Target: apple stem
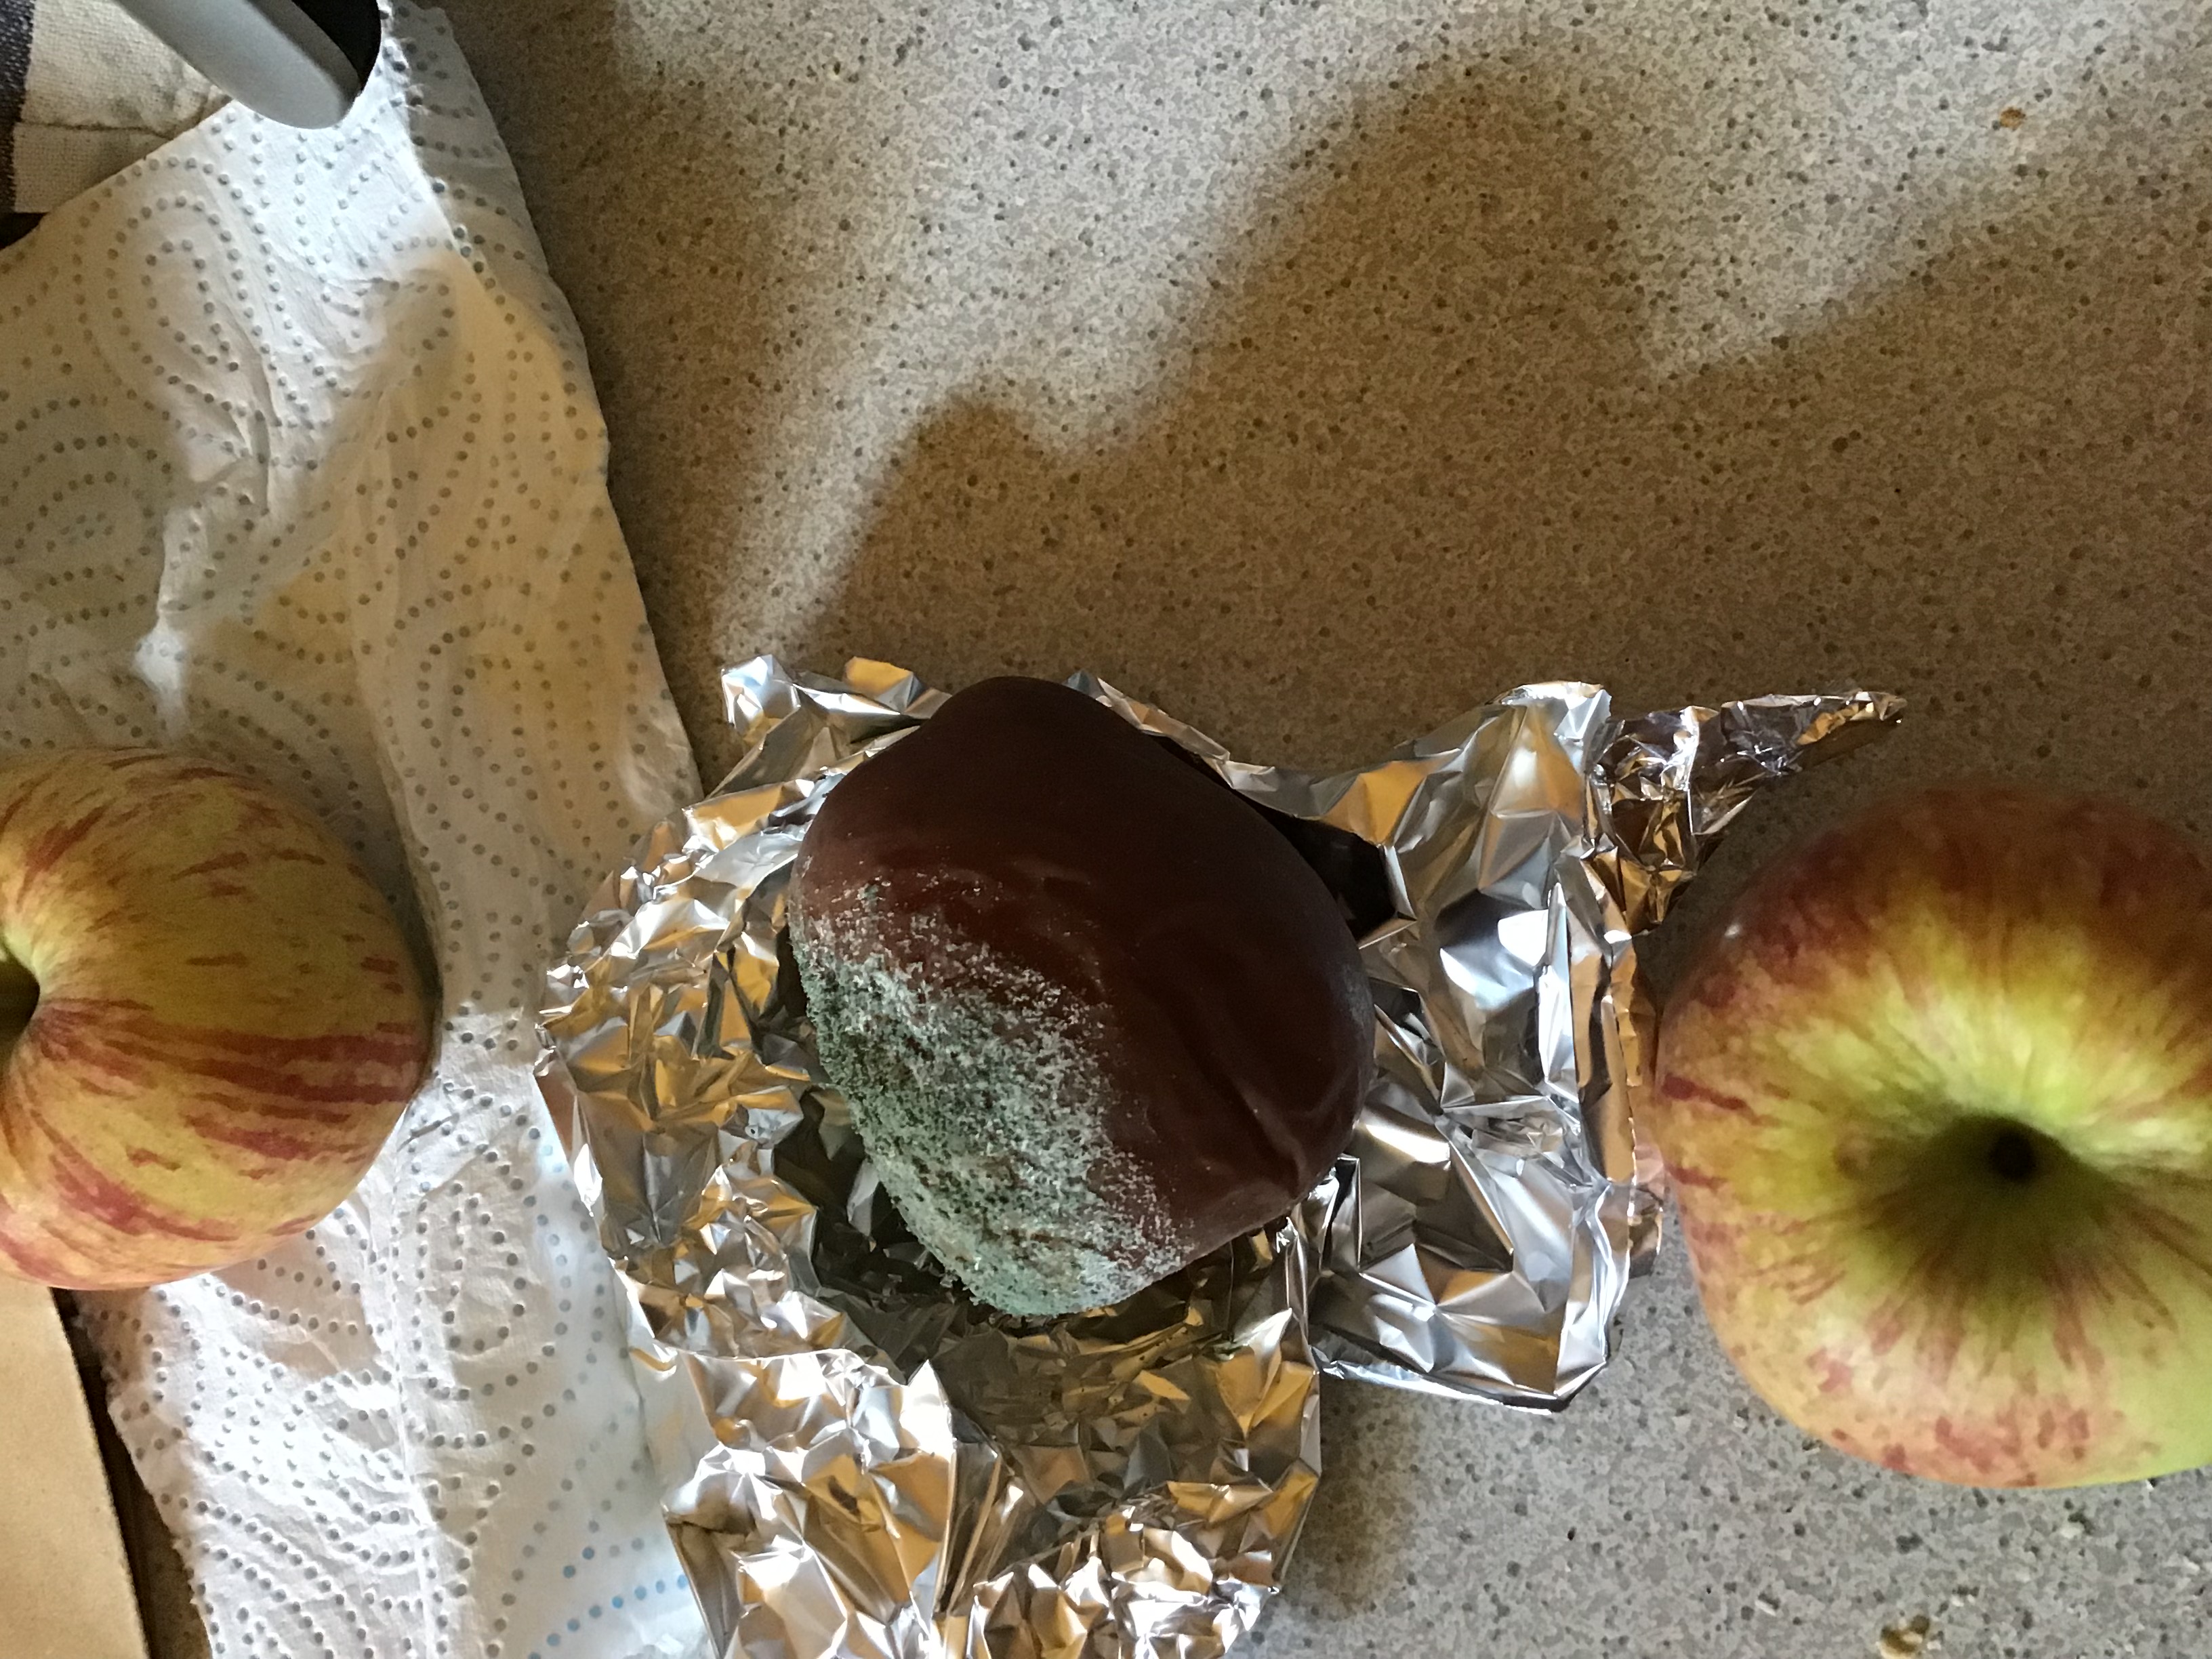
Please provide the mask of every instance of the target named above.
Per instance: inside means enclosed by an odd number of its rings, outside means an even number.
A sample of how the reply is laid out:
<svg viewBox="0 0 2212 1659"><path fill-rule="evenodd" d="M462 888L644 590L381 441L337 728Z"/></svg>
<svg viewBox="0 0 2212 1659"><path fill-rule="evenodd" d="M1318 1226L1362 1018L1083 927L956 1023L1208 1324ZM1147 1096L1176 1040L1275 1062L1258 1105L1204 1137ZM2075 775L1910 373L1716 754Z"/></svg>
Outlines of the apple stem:
<svg viewBox="0 0 2212 1659"><path fill-rule="evenodd" d="M6 1051L27 1027L39 999L39 984L29 970L0 951L0 1056L4 1056Z"/></svg>

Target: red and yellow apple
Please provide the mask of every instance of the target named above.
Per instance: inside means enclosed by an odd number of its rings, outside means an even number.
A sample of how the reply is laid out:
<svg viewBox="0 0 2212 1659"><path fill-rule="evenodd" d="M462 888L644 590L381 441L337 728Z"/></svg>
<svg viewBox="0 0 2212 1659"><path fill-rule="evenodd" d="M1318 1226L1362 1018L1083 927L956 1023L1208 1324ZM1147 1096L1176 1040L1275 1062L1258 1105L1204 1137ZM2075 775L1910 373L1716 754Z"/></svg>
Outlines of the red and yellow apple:
<svg viewBox="0 0 2212 1659"><path fill-rule="evenodd" d="M406 942L386 903L337 841L312 817L256 782L204 761L143 750L70 750L0 764L0 1271L58 1286L115 1289L161 1282L241 1261L320 1220L354 1189L425 1074L430 1043L429 1014Z"/></svg>
<svg viewBox="0 0 2212 1659"><path fill-rule="evenodd" d="M1674 1178L1694 1273L1718 1340L1752 1386L1787 1418L1840 1449L1902 1471L1972 1486L2066 1486L2143 1478L2212 1462L2212 873L2179 834L2118 805L1993 787L1935 792L1888 805L1802 849L1758 879L1688 970L1666 1012L1650 1123Z"/></svg>

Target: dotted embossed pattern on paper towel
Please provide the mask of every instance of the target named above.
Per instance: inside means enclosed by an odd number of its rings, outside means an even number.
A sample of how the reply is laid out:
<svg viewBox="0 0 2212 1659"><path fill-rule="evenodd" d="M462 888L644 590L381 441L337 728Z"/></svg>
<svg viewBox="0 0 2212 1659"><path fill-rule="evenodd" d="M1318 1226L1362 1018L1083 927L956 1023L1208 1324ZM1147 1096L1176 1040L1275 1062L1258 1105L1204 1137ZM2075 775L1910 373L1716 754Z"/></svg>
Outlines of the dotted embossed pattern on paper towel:
<svg viewBox="0 0 2212 1659"><path fill-rule="evenodd" d="M411 894L443 979L445 1024L439 1070L356 1198L305 1239L240 1269L137 1296L92 1299L123 1434L184 1551L217 1655L507 1659L688 1655L700 1628L663 1530L629 1374L619 1299L530 1082L538 975L597 878L645 825L697 792L603 485L605 434L571 317L548 279L503 152L442 23L404 11L363 106L335 133L300 135L230 110L59 213L0 259L0 745L173 742L230 757L320 811L396 896Z"/></svg>

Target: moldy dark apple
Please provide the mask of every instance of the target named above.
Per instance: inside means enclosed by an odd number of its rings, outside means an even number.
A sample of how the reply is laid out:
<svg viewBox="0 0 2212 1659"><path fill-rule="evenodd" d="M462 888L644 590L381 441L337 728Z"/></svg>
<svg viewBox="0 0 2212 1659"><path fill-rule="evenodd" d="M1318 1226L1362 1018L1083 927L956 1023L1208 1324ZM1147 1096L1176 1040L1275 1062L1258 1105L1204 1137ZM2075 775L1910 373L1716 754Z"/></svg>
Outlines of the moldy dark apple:
<svg viewBox="0 0 2212 1659"><path fill-rule="evenodd" d="M1373 1009L1353 938L1332 893L1266 816L1178 750L1070 688L1010 677L979 683L836 786L812 825L793 876L792 935L823 1061L908 1225L983 1301L1017 1315L1055 1315L1116 1300L1287 1212L1344 1146L1370 1074Z"/></svg>

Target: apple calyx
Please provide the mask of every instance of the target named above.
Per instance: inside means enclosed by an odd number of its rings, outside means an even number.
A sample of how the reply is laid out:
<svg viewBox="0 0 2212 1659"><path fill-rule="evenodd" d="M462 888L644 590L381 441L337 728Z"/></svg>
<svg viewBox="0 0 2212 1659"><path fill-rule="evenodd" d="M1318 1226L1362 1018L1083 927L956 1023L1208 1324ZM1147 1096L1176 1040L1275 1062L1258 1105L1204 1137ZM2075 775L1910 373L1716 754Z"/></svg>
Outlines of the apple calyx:
<svg viewBox="0 0 2212 1659"><path fill-rule="evenodd" d="M2021 1194L2064 1175L2077 1161L2064 1146L2032 1121L1999 1114L1977 1113L1960 1109L1957 1116L1925 1139L1910 1143L1911 1157L1919 1171L1938 1175L1946 1183L1980 1185L1995 1199L2007 1193Z"/></svg>
<svg viewBox="0 0 2212 1659"><path fill-rule="evenodd" d="M1993 1130L1983 1152L1983 1161L1990 1172L2006 1182L2024 1186L2034 1179L2045 1160L2033 1132L2006 1121Z"/></svg>
<svg viewBox="0 0 2212 1659"><path fill-rule="evenodd" d="M0 1060L3 1058L28 1026L40 994L38 982L29 970L0 948Z"/></svg>

